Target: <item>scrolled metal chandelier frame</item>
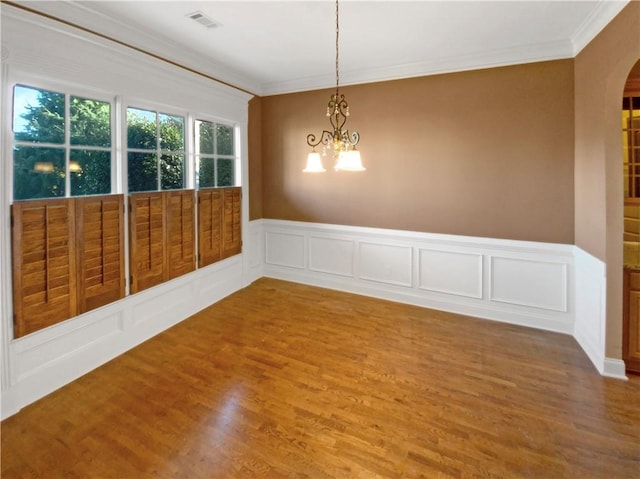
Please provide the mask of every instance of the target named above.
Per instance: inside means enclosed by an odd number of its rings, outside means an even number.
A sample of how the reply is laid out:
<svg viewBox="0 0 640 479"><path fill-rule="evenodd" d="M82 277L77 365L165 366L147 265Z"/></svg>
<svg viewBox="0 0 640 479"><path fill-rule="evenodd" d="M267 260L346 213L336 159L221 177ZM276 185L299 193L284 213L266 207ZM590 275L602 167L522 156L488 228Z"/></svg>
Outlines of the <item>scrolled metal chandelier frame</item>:
<svg viewBox="0 0 640 479"><path fill-rule="evenodd" d="M334 170L357 171L365 170L361 161L360 152L355 148L361 138L357 131L350 132L345 128L345 124L350 114L349 107L344 94L340 94L339 85L339 9L338 0L336 0L336 40L335 44L336 52L335 66L336 72L336 88L328 103L326 115L329 119L332 130L324 130L318 138L314 133L307 134L307 143L312 149L308 156L307 165L303 172L326 172L322 164L320 153L316 152L316 147L322 145L322 156L326 156L329 150L336 162Z"/></svg>

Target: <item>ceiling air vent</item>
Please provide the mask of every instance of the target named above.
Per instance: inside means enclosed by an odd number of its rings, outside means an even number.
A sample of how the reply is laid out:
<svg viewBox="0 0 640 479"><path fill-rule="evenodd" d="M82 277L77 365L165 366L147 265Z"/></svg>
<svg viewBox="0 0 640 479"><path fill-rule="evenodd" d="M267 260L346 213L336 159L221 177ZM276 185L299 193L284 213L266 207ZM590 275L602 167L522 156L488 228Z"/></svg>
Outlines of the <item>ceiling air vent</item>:
<svg viewBox="0 0 640 479"><path fill-rule="evenodd" d="M188 17L202 25L207 28L218 28L221 24L215 21L200 11L198 11L185 15Z"/></svg>

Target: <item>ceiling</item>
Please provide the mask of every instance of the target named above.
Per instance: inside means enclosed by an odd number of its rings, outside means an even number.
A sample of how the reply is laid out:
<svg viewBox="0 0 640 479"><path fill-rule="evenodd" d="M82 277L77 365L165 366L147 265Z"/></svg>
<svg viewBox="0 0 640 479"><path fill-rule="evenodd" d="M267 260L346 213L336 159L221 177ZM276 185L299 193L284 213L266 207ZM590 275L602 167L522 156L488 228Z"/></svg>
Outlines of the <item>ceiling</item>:
<svg viewBox="0 0 640 479"><path fill-rule="evenodd" d="M14 3L83 27L168 59L259 95L267 95L335 86L335 2L326 0L298 1L66 1L18 1ZM573 57L623 8L627 1L397 1L341 0L340 5L340 85L352 84L504 65ZM207 28L187 16L199 11L217 23L217 27Z"/></svg>

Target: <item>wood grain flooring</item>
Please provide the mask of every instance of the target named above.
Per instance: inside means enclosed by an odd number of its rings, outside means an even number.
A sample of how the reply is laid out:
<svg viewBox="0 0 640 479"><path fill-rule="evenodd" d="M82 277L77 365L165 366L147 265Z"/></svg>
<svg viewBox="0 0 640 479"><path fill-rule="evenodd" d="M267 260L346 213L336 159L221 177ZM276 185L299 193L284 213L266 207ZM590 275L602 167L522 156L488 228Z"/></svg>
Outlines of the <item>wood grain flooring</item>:
<svg viewBox="0 0 640 479"><path fill-rule="evenodd" d="M2 478L310 478L544 478L631 479L640 477L640 377L624 381L601 377L572 337L264 278L8 418L2 424Z"/></svg>

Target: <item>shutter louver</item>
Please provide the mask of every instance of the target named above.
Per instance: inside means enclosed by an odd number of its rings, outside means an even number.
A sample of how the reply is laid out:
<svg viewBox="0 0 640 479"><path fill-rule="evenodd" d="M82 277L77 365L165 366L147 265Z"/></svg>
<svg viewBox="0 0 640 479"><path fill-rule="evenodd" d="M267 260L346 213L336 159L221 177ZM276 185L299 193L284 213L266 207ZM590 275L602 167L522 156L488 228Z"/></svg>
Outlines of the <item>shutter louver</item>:
<svg viewBox="0 0 640 479"><path fill-rule="evenodd" d="M78 232L77 242L78 258L78 289L79 309L81 313L91 310L122 298L125 294L124 267L123 194L103 196L78 198L76 205L76 228Z"/></svg>
<svg viewBox="0 0 640 479"><path fill-rule="evenodd" d="M223 193L221 189L206 189L198 191L198 239L199 255L198 266L203 267L218 261L222 258L221 254L222 250L222 225L223 203Z"/></svg>
<svg viewBox="0 0 640 479"><path fill-rule="evenodd" d="M194 190L182 190L166 192L166 201L168 256L168 278L172 279L194 270L195 266L194 198Z"/></svg>
<svg viewBox="0 0 640 479"><path fill-rule="evenodd" d="M242 245L241 238L241 188L236 187L224 189L222 236L222 257L226 258L240 253Z"/></svg>
<svg viewBox="0 0 640 479"><path fill-rule="evenodd" d="M13 264L13 286L15 325L14 337L18 338L30 333L73 317L77 314L75 245L74 202L69 199L56 199L54 200L19 202L12 205L12 212L14 223L12 230Z"/></svg>
<svg viewBox="0 0 640 479"><path fill-rule="evenodd" d="M135 293L161 283L165 280L166 263L165 244L165 204L162 192L150 192L146 193L137 193L130 196L130 268L132 279L130 292Z"/></svg>

